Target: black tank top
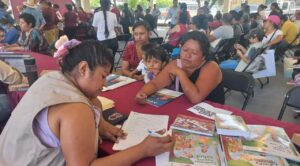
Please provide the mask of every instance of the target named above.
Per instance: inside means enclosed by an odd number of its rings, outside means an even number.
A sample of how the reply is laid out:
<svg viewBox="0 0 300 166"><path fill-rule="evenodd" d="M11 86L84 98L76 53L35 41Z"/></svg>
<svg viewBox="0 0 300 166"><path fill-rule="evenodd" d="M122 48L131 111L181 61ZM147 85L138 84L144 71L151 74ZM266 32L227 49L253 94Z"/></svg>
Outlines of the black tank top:
<svg viewBox="0 0 300 166"><path fill-rule="evenodd" d="M223 105L225 102L225 98L223 85L222 80L217 86L205 99L206 100L212 101L213 102L218 103ZM199 76L200 70L201 72L202 67L206 65L208 61L198 69L195 70L189 78L190 81L194 83L196 83L197 80ZM179 82L179 89L181 92L183 91L181 86Z"/></svg>

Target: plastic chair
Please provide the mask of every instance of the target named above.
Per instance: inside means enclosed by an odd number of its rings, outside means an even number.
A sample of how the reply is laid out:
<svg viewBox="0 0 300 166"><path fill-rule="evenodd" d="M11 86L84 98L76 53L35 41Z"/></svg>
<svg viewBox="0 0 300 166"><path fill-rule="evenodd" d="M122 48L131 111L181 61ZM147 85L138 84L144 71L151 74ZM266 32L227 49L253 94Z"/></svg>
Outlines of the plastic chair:
<svg viewBox="0 0 300 166"><path fill-rule="evenodd" d="M231 70L226 69L228 70L222 70L223 78L223 82L222 80L223 85L226 89L225 94L230 91L232 90L237 91L242 93L242 94L245 98L245 100L242 107L242 110L245 110L246 107L251 95L253 96L254 95L254 91L253 91L255 84L255 80L251 74L243 72L238 72Z"/></svg>
<svg viewBox="0 0 300 166"><path fill-rule="evenodd" d="M130 42L131 38L131 35L129 34L120 34L122 35L118 35L117 38L119 45L120 47L120 42L125 42L124 46L120 48L119 46L118 50L115 52L119 54L119 57L117 61L114 65L115 66L114 68L115 72L118 67L119 69L119 64L123 53L126 46L129 40Z"/></svg>
<svg viewBox="0 0 300 166"><path fill-rule="evenodd" d="M299 103L300 95L300 87L298 86L296 87L295 87L289 90L286 94L284 98L283 104L280 111L279 115L277 119L280 120L281 120L285 111L286 107L287 106L294 107L292 108L300 109L300 101Z"/></svg>

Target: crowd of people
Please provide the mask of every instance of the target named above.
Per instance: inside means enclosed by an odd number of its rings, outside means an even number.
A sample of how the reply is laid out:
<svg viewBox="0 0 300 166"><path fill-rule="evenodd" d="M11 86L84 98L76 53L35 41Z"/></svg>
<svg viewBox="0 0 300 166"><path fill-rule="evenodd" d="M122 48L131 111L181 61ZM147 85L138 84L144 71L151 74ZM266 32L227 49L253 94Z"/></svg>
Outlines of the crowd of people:
<svg viewBox="0 0 300 166"><path fill-rule="evenodd" d="M266 47L270 49L276 49L275 55L279 60L288 48L299 44L295 38L299 32L300 22L300 11L296 11L294 20L283 14L277 3L271 5L272 12L267 17L264 4L259 6L256 13L250 13L248 4L242 4L241 11L232 11L225 13L218 12L214 17L210 14L209 3L205 1L204 6L199 8L196 16L191 16L185 3L178 4L178 0L173 0L173 5L168 12L167 19L171 18L169 23L170 28L167 33L168 41L162 45L150 42L151 32L157 28L157 20L161 13L156 5L145 10L145 15L142 6L138 5L132 14L126 2L121 12L115 4L111 6L110 0L100 0L101 7L95 9L93 14L86 13L83 9L72 4L66 4L66 13L60 14L58 5L45 0L41 0L39 8L33 0L27 0L23 7L19 7L20 17L17 25L6 10L4 3L0 3L0 38L2 46L1 51L30 51L37 52L57 58L60 66L60 71L51 72L41 77L31 86L13 112L0 137L0 165L64 165L130 165L143 158L156 155L171 149L174 143L170 136L155 138L148 136L142 143L120 152L101 158L97 159L98 144L103 136L113 141L127 136L124 131L106 122L101 116L102 104L96 99L105 84L105 78L109 75L114 64L114 58L119 46L117 38L119 34L131 34L133 39L126 44L122 56L121 71L123 75L139 80L144 80L145 84L136 95L137 102L143 104L148 96L163 88L168 88L183 92L190 103L198 103L205 100L223 104L225 100L221 69L229 68L241 72L257 53L259 48ZM210 53L223 39L236 39L236 43L233 47L236 52L237 58L220 62ZM0 82L6 85L20 83L23 79L23 75L0 60ZM7 96L1 94L0 106L7 111L0 110L0 122L6 121L10 115L8 105ZM88 32L87 37L93 40L80 40L77 35L78 30L83 27ZM259 65L254 61L247 71L253 73ZM175 49L180 49L177 58L172 59L170 54ZM299 70L292 77L300 77Z"/></svg>

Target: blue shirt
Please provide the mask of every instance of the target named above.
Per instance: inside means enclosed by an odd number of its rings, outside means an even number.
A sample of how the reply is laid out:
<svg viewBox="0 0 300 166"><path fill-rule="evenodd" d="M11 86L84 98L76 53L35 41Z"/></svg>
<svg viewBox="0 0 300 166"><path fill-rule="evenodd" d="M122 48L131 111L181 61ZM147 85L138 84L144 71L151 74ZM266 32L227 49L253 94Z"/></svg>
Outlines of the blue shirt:
<svg viewBox="0 0 300 166"><path fill-rule="evenodd" d="M13 24L15 22L11 15L4 9L1 9L0 7L0 19L5 18L10 22Z"/></svg>
<svg viewBox="0 0 300 166"><path fill-rule="evenodd" d="M33 15L36 21L35 26L37 28L39 28L42 24L46 24L45 20L41 12L41 11L38 10L34 8L25 7L27 8L23 9L21 14L26 13Z"/></svg>
<svg viewBox="0 0 300 166"><path fill-rule="evenodd" d="M10 29L6 32L5 39L5 43L9 44L13 44L17 42L19 37L19 31L15 28L14 27Z"/></svg>

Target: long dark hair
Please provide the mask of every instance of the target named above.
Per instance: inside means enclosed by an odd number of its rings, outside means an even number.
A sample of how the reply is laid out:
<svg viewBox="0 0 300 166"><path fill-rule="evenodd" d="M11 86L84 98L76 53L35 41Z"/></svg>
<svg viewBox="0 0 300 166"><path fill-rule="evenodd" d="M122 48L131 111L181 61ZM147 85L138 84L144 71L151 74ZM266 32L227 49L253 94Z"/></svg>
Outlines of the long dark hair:
<svg viewBox="0 0 300 166"><path fill-rule="evenodd" d="M181 11L179 17L179 21L178 19L179 23L185 24L188 24L189 23L189 19L187 13L187 4L185 3L181 3L180 7Z"/></svg>
<svg viewBox="0 0 300 166"><path fill-rule="evenodd" d="M93 71L97 66L101 66L105 67L110 66L113 64L113 57L111 51L99 41L93 40L86 40L77 46L69 50L69 53L65 56L63 58L61 62L60 63L61 69L63 73L67 72L71 72L81 61L85 61L88 63L89 69Z"/></svg>
<svg viewBox="0 0 300 166"><path fill-rule="evenodd" d="M105 37L108 38L109 34L109 32L107 24L107 15L106 11L109 11L109 7L111 3L110 0L101 0L100 2L104 17L105 25Z"/></svg>

